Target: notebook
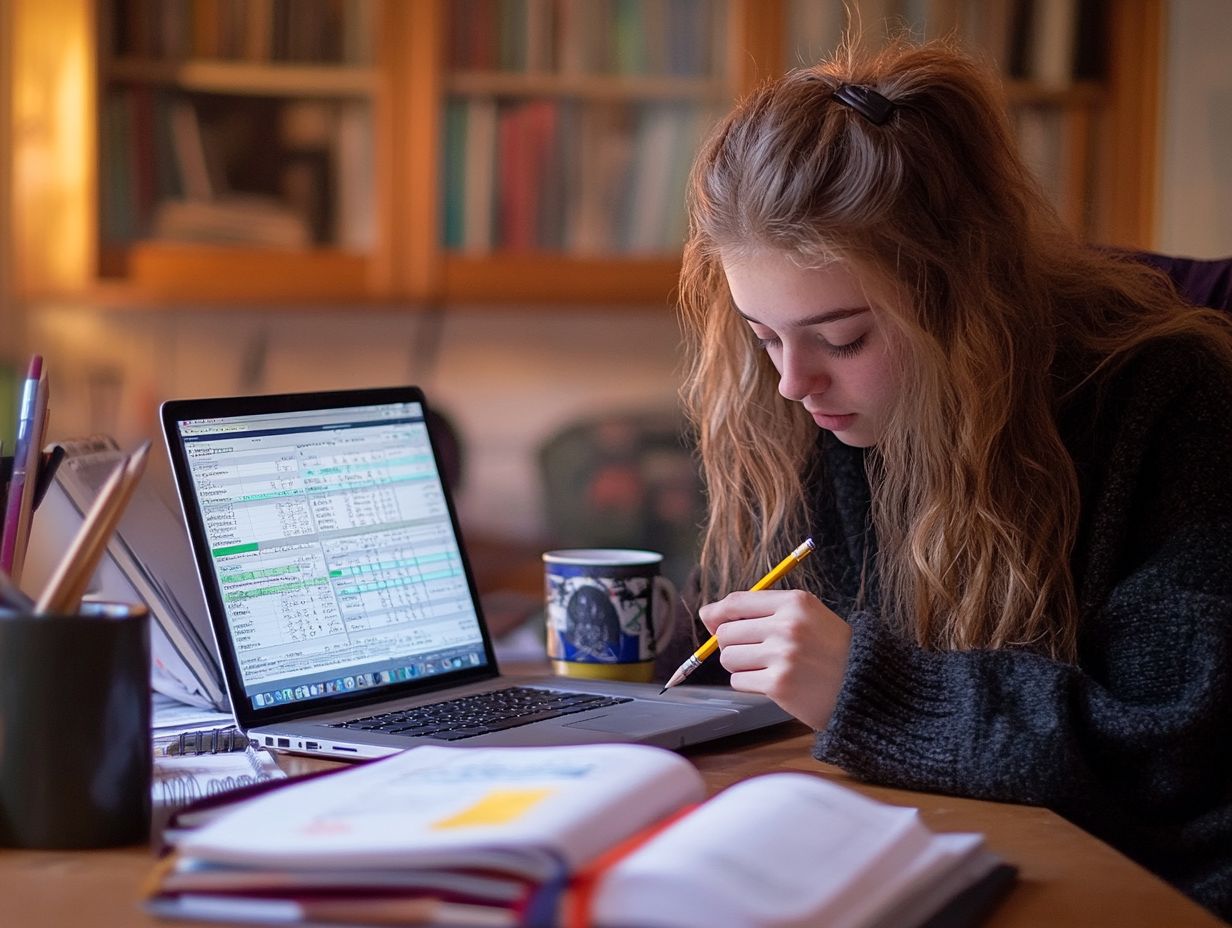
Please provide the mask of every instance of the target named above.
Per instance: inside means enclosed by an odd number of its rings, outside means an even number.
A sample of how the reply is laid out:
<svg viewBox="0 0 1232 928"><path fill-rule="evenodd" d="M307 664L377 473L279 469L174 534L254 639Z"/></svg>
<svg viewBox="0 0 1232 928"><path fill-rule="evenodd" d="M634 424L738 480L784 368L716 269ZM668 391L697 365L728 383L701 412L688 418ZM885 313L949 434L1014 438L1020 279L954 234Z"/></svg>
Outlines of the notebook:
<svg viewBox="0 0 1232 928"><path fill-rule="evenodd" d="M658 684L503 675L499 670L432 435L422 390L412 386L369 390L167 401L161 408L162 427L233 712L239 727L264 746L329 757L377 757L422 744L518 745L638 742L674 748L782 722L789 717L769 699L720 687L679 686L660 697ZM442 714L460 704L462 719Z"/></svg>

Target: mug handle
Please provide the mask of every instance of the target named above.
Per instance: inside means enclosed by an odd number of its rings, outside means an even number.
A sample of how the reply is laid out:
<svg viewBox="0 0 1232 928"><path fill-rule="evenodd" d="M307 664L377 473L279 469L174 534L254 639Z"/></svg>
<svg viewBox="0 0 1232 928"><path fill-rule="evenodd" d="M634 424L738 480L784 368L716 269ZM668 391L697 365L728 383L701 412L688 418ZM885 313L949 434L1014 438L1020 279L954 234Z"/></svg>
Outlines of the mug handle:
<svg viewBox="0 0 1232 928"><path fill-rule="evenodd" d="M653 596L657 601L652 615L656 617L654 642L656 654L660 651L665 643L671 639L676 619L676 612L675 607L677 596L677 591L672 581L658 574L654 579Z"/></svg>

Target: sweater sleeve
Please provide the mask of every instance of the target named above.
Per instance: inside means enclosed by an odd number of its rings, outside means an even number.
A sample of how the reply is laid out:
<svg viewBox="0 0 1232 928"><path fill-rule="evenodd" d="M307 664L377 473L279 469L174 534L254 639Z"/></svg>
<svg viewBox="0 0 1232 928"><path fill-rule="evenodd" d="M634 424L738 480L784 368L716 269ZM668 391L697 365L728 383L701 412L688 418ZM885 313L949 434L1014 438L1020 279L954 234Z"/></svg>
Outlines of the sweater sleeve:
<svg viewBox="0 0 1232 928"><path fill-rule="evenodd" d="M1138 378L1128 400L1100 412L1110 444L1094 479L1085 486L1078 586L1082 604L1078 661L1070 665L1024 649L929 652L892 634L873 612L849 615L853 634L850 657L835 712L816 742L815 755L862 777L899 786L1050 806L1161 872L1190 864L1204 846L1227 872L1232 825L1232 583L1232 384L1223 369L1207 363L1179 376L1174 365ZM1191 887L1200 879L1191 872L1181 880Z"/></svg>

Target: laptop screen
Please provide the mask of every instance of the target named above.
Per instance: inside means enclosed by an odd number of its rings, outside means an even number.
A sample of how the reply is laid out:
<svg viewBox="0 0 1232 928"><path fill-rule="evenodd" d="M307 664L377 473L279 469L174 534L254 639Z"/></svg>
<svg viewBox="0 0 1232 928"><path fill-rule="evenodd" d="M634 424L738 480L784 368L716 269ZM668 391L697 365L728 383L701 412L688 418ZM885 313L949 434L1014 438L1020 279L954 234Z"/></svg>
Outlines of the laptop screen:
<svg viewBox="0 0 1232 928"><path fill-rule="evenodd" d="M225 631L247 712L369 692L488 665L488 650L420 401L399 402L176 419L183 494L189 482L198 517L196 544L208 548L208 558L198 557L204 574L207 560L215 584L213 609L225 612Z"/></svg>

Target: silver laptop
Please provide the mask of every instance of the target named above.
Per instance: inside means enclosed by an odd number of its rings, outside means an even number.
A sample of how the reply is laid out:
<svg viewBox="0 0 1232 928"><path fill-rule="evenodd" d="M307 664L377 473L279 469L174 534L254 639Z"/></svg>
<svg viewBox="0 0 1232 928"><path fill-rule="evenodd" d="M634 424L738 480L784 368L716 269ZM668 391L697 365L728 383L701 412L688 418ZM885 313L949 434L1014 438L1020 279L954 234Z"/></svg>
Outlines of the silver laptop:
<svg viewBox="0 0 1232 928"><path fill-rule="evenodd" d="M500 674L428 423L424 397L417 387L357 391L168 401L161 408L162 426L231 703L239 727L265 746L337 758L377 757L422 744L526 745L629 741L675 748L780 722L789 717L769 700L723 688L684 685L659 696L659 685L537 677L518 679Z"/></svg>

